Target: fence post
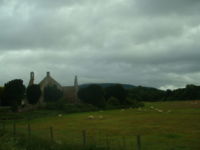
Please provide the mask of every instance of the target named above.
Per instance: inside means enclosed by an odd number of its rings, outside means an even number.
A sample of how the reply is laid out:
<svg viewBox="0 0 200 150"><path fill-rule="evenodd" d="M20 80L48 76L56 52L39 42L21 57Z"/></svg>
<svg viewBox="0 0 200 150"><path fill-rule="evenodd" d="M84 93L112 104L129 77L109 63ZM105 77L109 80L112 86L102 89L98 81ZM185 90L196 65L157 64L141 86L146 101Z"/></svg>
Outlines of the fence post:
<svg viewBox="0 0 200 150"><path fill-rule="evenodd" d="M2 124L2 131L5 132L5 121L3 121Z"/></svg>
<svg viewBox="0 0 200 150"><path fill-rule="evenodd" d="M84 130L82 131L83 141L83 145L86 146L86 130Z"/></svg>
<svg viewBox="0 0 200 150"><path fill-rule="evenodd" d="M141 150L141 140L140 135L137 135L137 150Z"/></svg>
<svg viewBox="0 0 200 150"><path fill-rule="evenodd" d="M27 125L28 132L28 136L30 139L31 135L31 130L30 121L28 119L28 127Z"/></svg>
<svg viewBox="0 0 200 150"><path fill-rule="evenodd" d="M106 135L106 146L108 150L110 149L110 143L108 135Z"/></svg>
<svg viewBox="0 0 200 150"><path fill-rule="evenodd" d="M123 139L123 149L126 150L126 140L124 136Z"/></svg>
<svg viewBox="0 0 200 150"><path fill-rule="evenodd" d="M16 122L14 120L13 125L13 136L17 135L16 134Z"/></svg>
<svg viewBox="0 0 200 150"><path fill-rule="evenodd" d="M54 140L53 131L53 127L50 127L50 136L52 142Z"/></svg>

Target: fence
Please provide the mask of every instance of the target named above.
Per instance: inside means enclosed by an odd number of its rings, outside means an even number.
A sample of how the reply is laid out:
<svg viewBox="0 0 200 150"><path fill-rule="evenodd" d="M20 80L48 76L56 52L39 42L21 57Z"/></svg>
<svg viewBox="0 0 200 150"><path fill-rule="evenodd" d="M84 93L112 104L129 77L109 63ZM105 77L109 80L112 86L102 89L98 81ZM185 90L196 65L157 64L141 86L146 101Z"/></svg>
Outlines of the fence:
<svg viewBox="0 0 200 150"><path fill-rule="evenodd" d="M126 150L130 149L135 150L140 150L142 149L141 142L141 136L139 135L135 136L135 137L136 143L131 146L127 144L128 140L127 141L126 137L122 137L112 138L111 136L107 135L102 136L98 132L95 136L91 136L87 130L84 130L76 132L77 133L79 132L78 136L76 138L73 142L72 141L63 140L59 140L59 136L58 139L55 135L55 130L53 126L49 126L49 128L42 129L45 130L46 136L45 134L45 138L48 138L50 141L59 143L66 142L69 144L72 142L73 143L70 144L79 145L85 146L90 145L95 145L99 147L103 147L107 149L121 149ZM18 135L28 136L26 137L28 138L35 137L39 137L40 139L40 136L33 133L35 132L31 125L30 121L28 120L26 125L21 126L19 123L18 125L16 121L10 122L7 125L6 121L1 121L1 126L0 130L3 132L7 132L11 133L14 137ZM44 133L43 135L44 138Z"/></svg>
<svg viewBox="0 0 200 150"><path fill-rule="evenodd" d="M104 134L99 130L94 131L78 129L75 131L67 131L63 133L62 130L53 126L37 128L32 125L29 119L26 124L19 122L14 121L12 122L1 121L0 125L0 129L3 132L9 132L15 136L21 135L25 136L30 139L34 137L43 138L56 143L60 144L65 143L63 144L79 145L83 146L94 145L97 147L101 147L105 148L109 150L148 150L153 149L157 150L160 149L161 150L180 149L184 150L188 149L197 150L199 149L198 139L194 142L194 139L190 140L184 141L185 137L181 139L181 136L177 135L167 135L164 137L149 135L142 135L124 136L116 135L112 136L113 133L108 134ZM191 145L187 145L187 141L188 141ZM192 142L195 144L191 144Z"/></svg>

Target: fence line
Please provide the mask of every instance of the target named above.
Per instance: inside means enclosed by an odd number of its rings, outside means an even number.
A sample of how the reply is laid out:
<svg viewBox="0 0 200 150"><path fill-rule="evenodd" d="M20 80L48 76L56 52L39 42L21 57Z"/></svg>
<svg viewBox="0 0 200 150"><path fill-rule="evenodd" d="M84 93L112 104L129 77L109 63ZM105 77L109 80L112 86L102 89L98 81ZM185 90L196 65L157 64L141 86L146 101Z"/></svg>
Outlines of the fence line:
<svg viewBox="0 0 200 150"><path fill-rule="evenodd" d="M14 120L13 125L13 136L16 136L16 122Z"/></svg>
<svg viewBox="0 0 200 150"><path fill-rule="evenodd" d="M28 136L30 139L31 135L31 129L30 120L28 120L27 131L28 129Z"/></svg>
<svg viewBox="0 0 200 150"><path fill-rule="evenodd" d="M50 130L50 137L51 141L54 141L53 128L51 125Z"/></svg>
<svg viewBox="0 0 200 150"><path fill-rule="evenodd" d="M126 139L124 136L120 138L115 139L114 137L110 137L107 133L105 136L100 135L100 133L99 132L96 136L92 137L93 142L92 144L106 148L107 150L111 150L114 146L117 149L125 150L129 149L134 150L141 150L141 136L137 135L136 138L136 143L135 147L129 147L128 148ZM82 130L82 136L83 137L79 136L82 140L82 144L84 146L86 146L92 143L89 143L89 132L88 134L87 130ZM20 126L17 125L15 119L11 125L12 129L11 131L13 135L13 136L17 136L18 132L20 135L20 129L19 131ZM26 132L28 133L24 135L27 135L29 139L30 138L31 138L33 131L30 122L30 120L27 121L27 126L25 126L25 134ZM51 127L50 125L49 130L49 136L51 141L53 142L57 142L57 140L55 138L54 132L55 130L52 125ZM7 128L6 127L7 124L4 121L0 124L2 124L1 128L3 132L7 131L6 128L9 132L9 128ZM75 144L81 144L76 142ZM10 128L10 125L9 126ZM81 140L80 141L81 143Z"/></svg>

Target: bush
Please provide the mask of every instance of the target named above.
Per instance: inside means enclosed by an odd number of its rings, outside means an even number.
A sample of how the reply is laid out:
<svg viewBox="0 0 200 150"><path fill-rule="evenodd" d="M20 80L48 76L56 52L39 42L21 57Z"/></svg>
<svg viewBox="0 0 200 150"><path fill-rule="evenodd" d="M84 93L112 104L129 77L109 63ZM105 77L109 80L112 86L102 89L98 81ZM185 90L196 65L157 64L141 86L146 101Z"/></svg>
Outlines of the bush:
<svg viewBox="0 0 200 150"><path fill-rule="evenodd" d="M23 150L17 146L17 143L18 141L12 137L9 137L11 136L0 131L0 150Z"/></svg>
<svg viewBox="0 0 200 150"><path fill-rule="evenodd" d="M63 96L63 92L59 89L58 88L58 87L54 85L52 86L48 86L44 88L44 101L49 102L56 102Z"/></svg>
<svg viewBox="0 0 200 150"><path fill-rule="evenodd" d="M0 107L0 113L5 113L10 112L11 108L9 107L7 107L3 106L5 107Z"/></svg>
<svg viewBox="0 0 200 150"><path fill-rule="evenodd" d="M106 103L106 109L112 109L119 108L120 107L120 103L118 99L114 97L110 97Z"/></svg>
<svg viewBox="0 0 200 150"><path fill-rule="evenodd" d="M64 102L62 102L62 100L58 102L54 102L48 103L46 105L46 109L53 110L60 110L66 113L84 112L93 111L99 110L97 108L97 107L94 106L90 104L83 104L85 103L77 104L71 104Z"/></svg>
<svg viewBox="0 0 200 150"><path fill-rule="evenodd" d="M144 105L144 103L140 101L129 98L126 99L128 106L130 106L134 108L143 107Z"/></svg>
<svg viewBox="0 0 200 150"><path fill-rule="evenodd" d="M27 98L30 104L36 104L38 102L41 95L41 90L39 85L34 84L32 85L31 85L28 87L26 92Z"/></svg>
<svg viewBox="0 0 200 150"><path fill-rule="evenodd" d="M115 84L115 85L107 87L106 89L105 87L105 97L107 100L111 97L114 97L118 99L121 105L125 105L126 103L127 92L126 91L121 84Z"/></svg>
<svg viewBox="0 0 200 150"><path fill-rule="evenodd" d="M57 110L63 110L65 108L65 104L67 104L67 102L65 100L61 99L56 102L47 102L45 107L46 109Z"/></svg>
<svg viewBox="0 0 200 150"><path fill-rule="evenodd" d="M21 135L22 136L13 137L11 134L3 133L0 131L0 150L75 150L103 150L107 149L103 147L101 148L97 148L96 146L92 145L88 145L84 147L85 146L79 145L68 144L60 143L62 144L55 142L57 141L52 141L39 138L33 137L31 137L31 140L25 136Z"/></svg>
<svg viewBox="0 0 200 150"><path fill-rule="evenodd" d="M85 103L91 104L95 106L100 108L104 108L106 104L104 96L104 91L102 87L98 85L94 84L93 84L89 85L89 86L85 88L81 88L78 92L78 95L79 99L80 99Z"/></svg>
<svg viewBox="0 0 200 150"><path fill-rule="evenodd" d="M17 106L20 105L21 105L21 100L24 98L25 90L26 89L23 83L23 80L19 79L15 79L15 80L10 81L5 84L3 92L1 96L2 96L2 105L5 106L13 106L13 110L16 111L17 111Z"/></svg>

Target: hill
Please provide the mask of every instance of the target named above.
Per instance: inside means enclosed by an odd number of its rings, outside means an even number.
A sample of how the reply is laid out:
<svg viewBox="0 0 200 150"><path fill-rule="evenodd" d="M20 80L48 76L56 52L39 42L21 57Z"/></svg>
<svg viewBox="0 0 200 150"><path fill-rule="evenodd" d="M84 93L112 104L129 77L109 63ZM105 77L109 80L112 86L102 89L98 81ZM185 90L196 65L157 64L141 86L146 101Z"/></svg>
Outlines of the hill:
<svg viewBox="0 0 200 150"><path fill-rule="evenodd" d="M104 88L115 85L115 84L119 84L120 83L86 83L88 84L83 84L79 85L80 88L84 88L90 86L88 85L95 84L101 86L103 88ZM129 84L121 84L125 89L129 89L137 87L136 86Z"/></svg>

